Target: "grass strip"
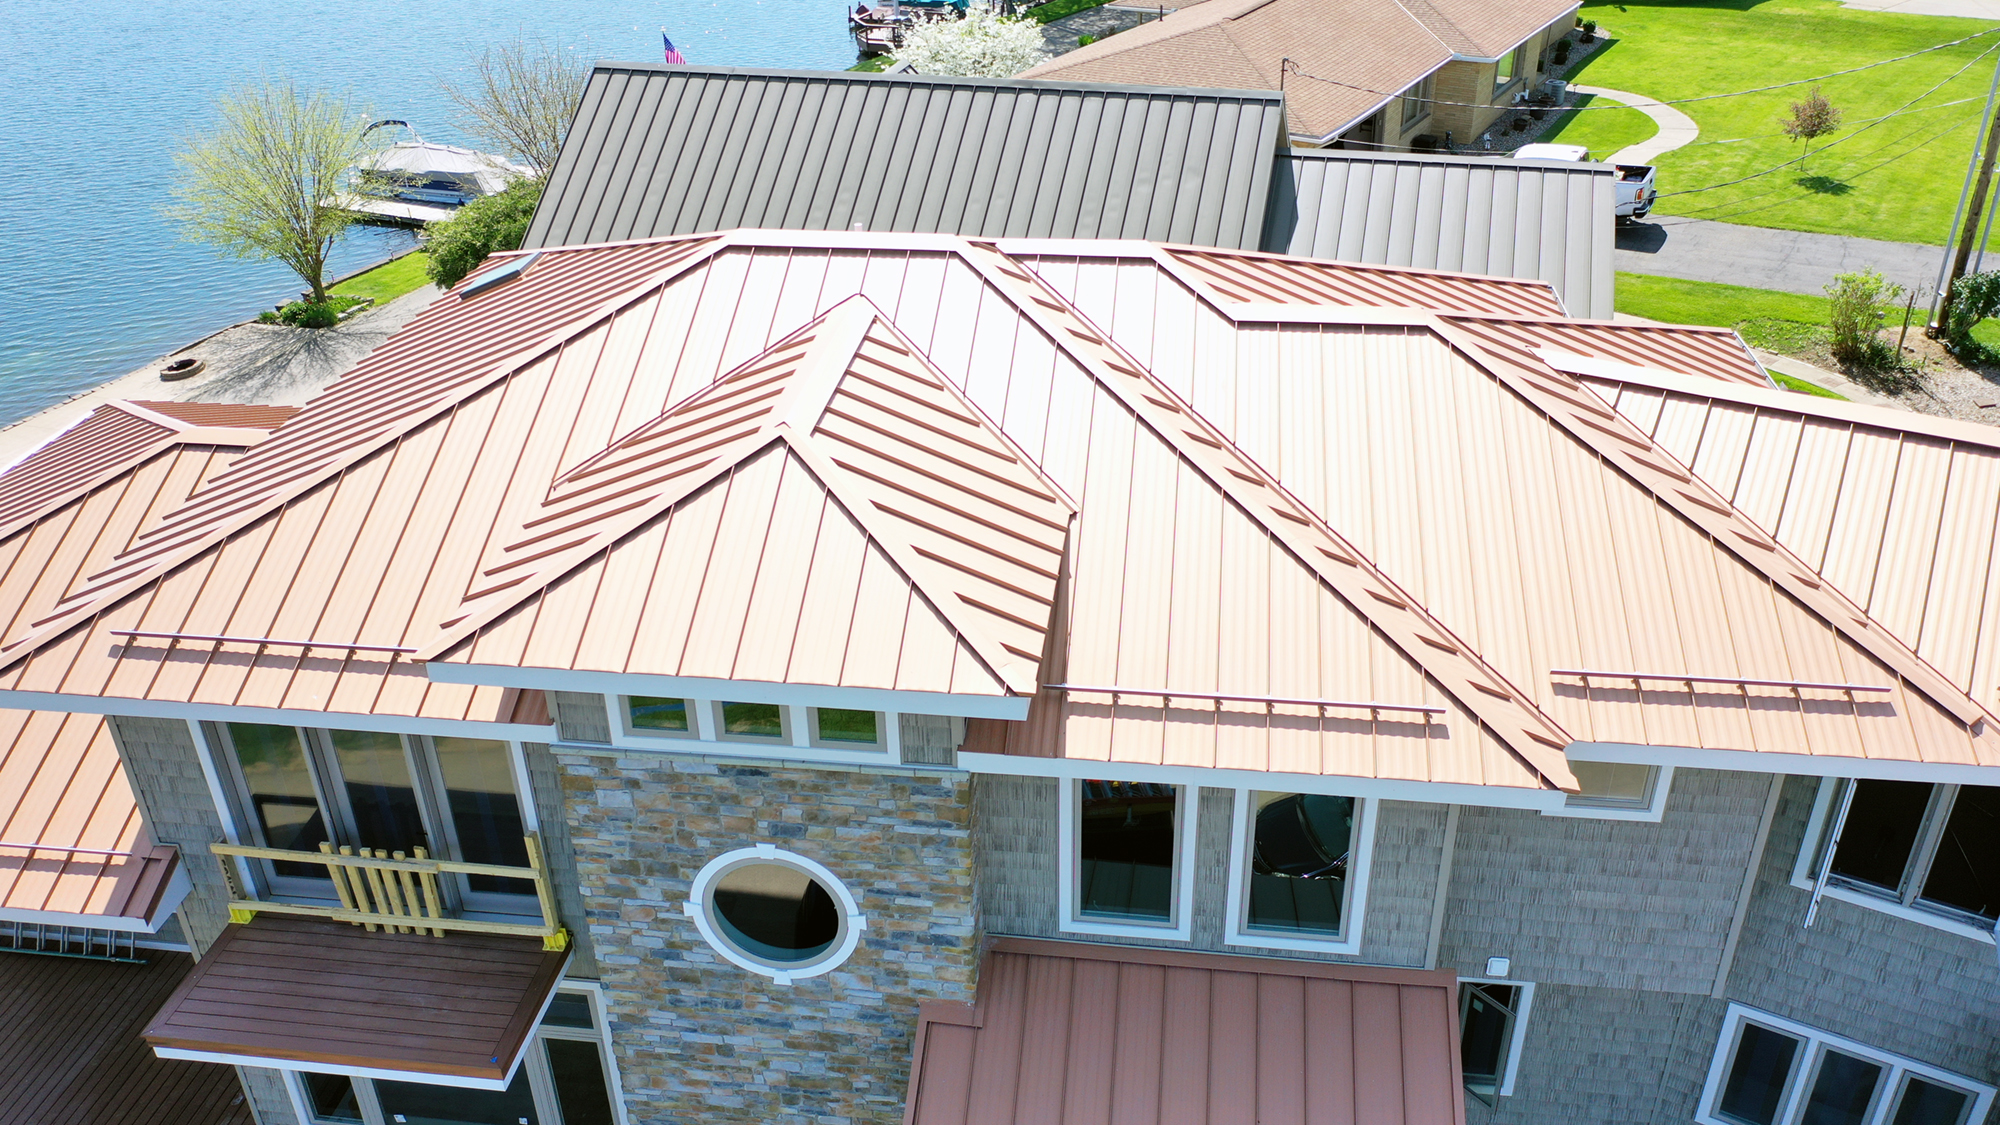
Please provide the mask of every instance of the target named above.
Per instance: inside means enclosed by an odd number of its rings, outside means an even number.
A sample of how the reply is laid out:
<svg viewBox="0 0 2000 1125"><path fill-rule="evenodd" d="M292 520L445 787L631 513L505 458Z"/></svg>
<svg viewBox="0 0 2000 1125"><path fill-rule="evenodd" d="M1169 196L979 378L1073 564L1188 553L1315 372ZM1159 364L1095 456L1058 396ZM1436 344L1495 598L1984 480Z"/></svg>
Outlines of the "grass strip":
<svg viewBox="0 0 2000 1125"><path fill-rule="evenodd" d="M397 258L349 279L330 290L330 295L336 295L372 298L379 306L428 284L426 269L428 257L424 251L417 251Z"/></svg>
<svg viewBox="0 0 2000 1125"><path fill-rule="evenodd" d="M1802 379L1773 370L1767 369L1774 382L1783 389L1813 396L1848 401L1847 397L1836 392Z"/></svg>

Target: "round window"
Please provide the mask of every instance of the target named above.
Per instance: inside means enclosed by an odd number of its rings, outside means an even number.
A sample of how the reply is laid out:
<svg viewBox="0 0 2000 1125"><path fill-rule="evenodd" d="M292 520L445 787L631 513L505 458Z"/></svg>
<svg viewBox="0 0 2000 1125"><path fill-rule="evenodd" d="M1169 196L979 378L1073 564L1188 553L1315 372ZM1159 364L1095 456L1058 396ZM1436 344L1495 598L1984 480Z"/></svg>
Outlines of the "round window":
<svg viewBox="0 0 2000 1125"><path fill-rule="evenodd" d="M767 844L729 852L710 861L697 876L685 909L711 947L732 963L784 983L829 971L845 960L855 946L865 922L848 890L823 865Z"/></svg>

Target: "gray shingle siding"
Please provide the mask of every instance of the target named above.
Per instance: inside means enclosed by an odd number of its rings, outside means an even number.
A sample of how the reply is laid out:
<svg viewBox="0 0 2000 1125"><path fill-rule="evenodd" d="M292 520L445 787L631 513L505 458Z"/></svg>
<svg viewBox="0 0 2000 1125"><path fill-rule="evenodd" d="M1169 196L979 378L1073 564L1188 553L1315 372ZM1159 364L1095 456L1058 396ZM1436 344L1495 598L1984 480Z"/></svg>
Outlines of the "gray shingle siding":
<svg viewBox="0 0 2000 1125"><path fill-rule="evenodd" d="M235 1070L244 1089L251 1109L258 1125L297 1125L298 1117L281 1072L273 1069L241 1066L236 1066Z"/></svg>
<svg viewBox="0 0 2000 1125"><path fill-rule="evenodd" d="M599 976L580 887L570 827L566 814L562 785L563 771L546 744L524 743L523 753L533 791L533 798L547 865L562 922L572 933L572 953L564 975L593 980Z"/></svg>
<svg viewBox="0 0 2000 1125"><path fill-rule="evenodd" d="M563 691L550 691L546 694L559 737L565 742L609 743L611 736L605 698L601 694Z"/></svg>
<svg viewBox="0 0 2000 1125"><path fill-rule="evenodd" d="M1760 775L1686 769L1675 772L1663 819L1658 823L1549 817L1530 811L1467 807L1461 815L1439 966L1478 976L1488 955L1509 955L1517 978L1565 985L1707 994L1713 987L1768 793L1769 779Z"/></svg>
<svg viewBox="0 0 2000 1125"><path fill-rule="evenodd" d="M1573 317L1610 318L1613 304L1616 174L1609 165L1517 161L1458 156L1296 152L1277 161L1262 249L1311 257L1542 280L1553 285Z"/></svg>
<svg viewBox="0 0 2000 1125"><path fill-rule="evenodd" d="M1273 157L1282 147L1283 100L1276 92L1169 89L1053 82L605 63L593 73L525 241L526 248L688 234L742 227L954 233L977 236L1141 238L1255 249L1263 232Z"/></svg>
<svg viewBox="0 0 2000 1125"><path fill-rule="evenodd" d="M1058 879L1060 782L1054 779L977 775L973 785L973 818L978 896L987 932L1062 939ZM1343 957L1287 952L1278 956L1420 967L1425 958L1443 840L1446 806L1384 801L1377 813L1377 832L1360 955ZM1200 789L1195 856L1195 891L1190 942L1157 942L1143 939L1093 935L1079 940L1247 953L1270 952L1224 944L1234 793L1228 789Z"/></svg>
<svg viewBox="0 0 2000 1125"><path fill-rule="evenodd" d="M1679 1125L1692 1117L1709 1056L1705 1050L1695 1059L1683 1046L1705 1038L1711 1050L1727 1005L1704 996L1541 984L1536 988L1525 1034L1514 1093L1491 1108L1467 1094L1467 1125Z"/></svg>
<svg viewBox="0 0 2000 1125"><path fill-rule="evenodd" d="M1824 898L1812 930L1801 929L1809 892L1789 885L1790 875L1803 842L1819 779L1788 777L1727 986L1727 998L1987 1083L2000 1082L2000 968L1993 945L1855 904Z"/></svg>
<svg viewBox="0 0 2000 1125"><path fill-rule="evenodd" d="M181 720L113 716L107 721L149 832L156 841L176 846L193 887L177 912L184 931L198 956L206 951L227 924L228 895L219 866L208 845L226 839L188 722Z"/></svg>
<svg viewBox="0 0 2000 1125"><path fill-rule="evenodd" d="M964 721L944 716L905 714L899 716L898 731L902 762L909 764L955 767L957 747L962 743L964 736Z"/></svg>

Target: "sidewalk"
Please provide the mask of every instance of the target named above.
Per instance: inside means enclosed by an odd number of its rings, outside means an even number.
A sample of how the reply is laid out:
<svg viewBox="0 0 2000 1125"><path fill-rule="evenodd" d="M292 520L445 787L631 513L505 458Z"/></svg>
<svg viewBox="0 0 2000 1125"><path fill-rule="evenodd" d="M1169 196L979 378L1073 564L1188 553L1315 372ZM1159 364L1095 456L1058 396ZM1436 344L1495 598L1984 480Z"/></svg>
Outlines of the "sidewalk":
<svg viewBox="0 0 2000 1125"><path fill-rule="evenodd" d="M1698 125L1685 114L1674 108L1644 95L1606 88L1580 84L1569 87L1574 91L1621 103L1638 110L1653 121L1657 130L1653 137L1600 158L1604 163L1639 165L1651 164L1658 157L1695 141L1699 135Z"/></svg>
<svg viewBox="0 0 2000 1125"><path fill-rule="evenodd" d="M1615 270L1792 292L1820 296L1836 274L1870 267L1923 298L1935 284L1944 248L1739 225L1658 215L1618 229L1614 257Z"/></svg>
<svg viewBox="0 0 2000 1125"><path fill-rule="evenodd" d="M366 311L334 328L317 331L251 323L234 326L175 354L206 360L203 373L175 383L159 379L164 356L128 374L0 430L0 466L10 465L107 402L122 400L237 402L271 405L301 405L420 313L439 293L430 284L380 307Z"/></svg>

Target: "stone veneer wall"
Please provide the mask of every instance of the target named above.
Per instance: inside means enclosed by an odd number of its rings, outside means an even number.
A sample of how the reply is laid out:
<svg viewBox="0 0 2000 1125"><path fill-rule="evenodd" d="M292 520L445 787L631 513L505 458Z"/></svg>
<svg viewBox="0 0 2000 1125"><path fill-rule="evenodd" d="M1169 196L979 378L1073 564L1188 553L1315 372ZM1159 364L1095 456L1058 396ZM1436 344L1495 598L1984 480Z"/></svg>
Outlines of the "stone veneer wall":
<svg viewBox="0 0 2000 1125"><path fill-rule="evenodd" d="M632 1125L672 1121L778 1124L901 1121L917 1007L924 1000L972 1001L979 940L973 890L968 782L962 775L866 772L785 764L747 764L660 755L559 752L572 845L611 1020L616 1055ZM821 862L843 880L869 921L850 960L829 973L782 987L723 961L681 911L696 872L717 854L767 842Z"/></svg>

